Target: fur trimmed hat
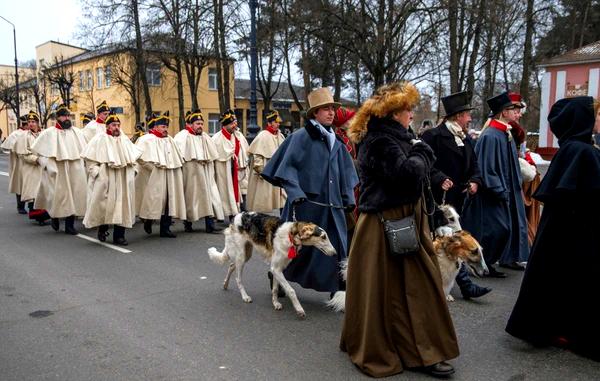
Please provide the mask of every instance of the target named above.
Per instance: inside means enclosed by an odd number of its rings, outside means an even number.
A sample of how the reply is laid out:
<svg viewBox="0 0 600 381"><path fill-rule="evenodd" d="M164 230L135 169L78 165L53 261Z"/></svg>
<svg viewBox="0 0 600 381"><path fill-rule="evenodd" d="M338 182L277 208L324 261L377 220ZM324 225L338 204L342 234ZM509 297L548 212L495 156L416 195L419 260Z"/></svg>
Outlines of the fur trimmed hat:
<svg viewBox="0 0 600 381"><path fill-rule="evenodd" d="M118 117L115 113L110 113L104 122L106 126L107 126L112 123L117 122L121 123Z"/></svg>
<svg viewBox="0 0 600 381"><path fill-rule="evenodd" d="M399 110L409 110L418 104L420 97L418 90L414 85L408 82L397 82L382 86L364 103L351 120L348 135L355 144L362 141L368 130L368 122L372 116L383 118Z"/></svg>
<svg viewBox="0 0 600 381"><path fill-rule="evenodd" d="M156 114L154 113L150 116L146 118L148 129L152 129L158 125L164 125L169 126L169 111L166 111L161 115L157 113Z"/></svg>
<svg viewBox="0 0 600 381"><path fill-rule="evenodd" d="M101 102L96 108L97 113L101 113L103 112L110 111L110 109L106 101L105 100Z"/></svg>
<svg viewBox="0 0 600 381"><path fill-rule="evenodd" d="M232 123L237 120L236 116L233 110L229 109L228 108L221 116L219 121L222 126L225 126Z"/></svg>
<svg viewBox="0 0 600 381"><path fill-rule="evenodd" d="M70 115L70 111L69 110L65 104L61 104L56 108L55 113L57 117L64 116L68 116Z"/></svg>
<svg viewBox="0 0 600 381"><path fill-rule="evenodd" d="M281 123L282 121L282 120L278 112L279 111L274 110L273 111L269 111L266 116L266 119L268 123L272 123L274 122Z"/></svg>
<svg viewBox="0 0 600 381"><path fill-rule="evenodd" d="M34 111L32 110L31 109L27 115L27 119L28 121L32 120L38 122L40 121L39 115Z"/></svg>
<svg viewBox="0 0 600 381"><path fill-rule="evenodd" d="M189 111L187 112L185 118L186 123L191 124L198 120L200 120L204 121L204 118L202 112L198 109L199 110Z"/></svg>

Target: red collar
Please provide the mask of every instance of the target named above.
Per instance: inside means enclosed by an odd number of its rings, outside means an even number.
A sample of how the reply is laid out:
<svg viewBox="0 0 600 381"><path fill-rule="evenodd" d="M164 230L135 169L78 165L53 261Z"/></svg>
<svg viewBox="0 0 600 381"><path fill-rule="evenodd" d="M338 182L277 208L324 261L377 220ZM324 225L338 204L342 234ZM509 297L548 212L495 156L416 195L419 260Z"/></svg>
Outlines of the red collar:
<svg viewBox="0 0 600 381"><path fill-rule="evenodd" d="M291 245L289 249L288 250L288 259L294 259L297 255L297 250L292 236L290 232L288 235L289 241Z"/></svg>
<svg viewBox="0 0 600 381"><path fill-rule="evenodd" d="M277 136L278 134L278 128L274 128L273 126L269 125L267 125L264 129L272 134Z"/></svg>
<svg viewBox="0 0 600 381"><path fill-rule="evenodd" d="M104 124L104 120L103 122L99 117L98 119L97 117L96 122L100 124Z"/></svg>
<svg viewBox="0 0 600 381"><path fill-rule="evenodd" d="M232 137L233 133L229 133L225 128L226 127L222 127L222 133L225 137L227 140L231 140L231 135Z"/></svg>
<svg viewBox="0 0 600 381"><path fill-rule="evenodd" d="M508 132L508 125L505 124L495 119L492 119L489 125L489 127L494 128L503 132Z"/></svg>
<svg viewBox="0 0 600 381"><path fill-rule="evenodd" d="M167 136L161 135L163 134L158 131L153 129L152 129L148 132L160 138L164 138Z"/></svg>
<svg viewBox="0 0 600 381"><path fill-rule="evenodd" d="M55 129L56 128L60 130L64 130L63 129L58 121L57 121L55 125Z"/></svg>
<svg viewBox="0 0 600 381"><path fill-rule="evenodd" d="M188 132L192 135L197 135L195 131L191 127L187 126L185 127Z"/></svg>

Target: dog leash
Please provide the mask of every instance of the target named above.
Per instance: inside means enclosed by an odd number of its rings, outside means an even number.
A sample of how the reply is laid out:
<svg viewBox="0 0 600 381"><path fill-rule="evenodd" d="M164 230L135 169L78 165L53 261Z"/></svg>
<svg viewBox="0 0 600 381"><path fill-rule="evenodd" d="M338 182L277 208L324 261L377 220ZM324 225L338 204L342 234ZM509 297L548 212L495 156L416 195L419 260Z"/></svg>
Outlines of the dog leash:
<svg viewBox="0 0 600 381"><path fill-rule="evenodd" d="M319 202L306 199L304 202L307 202L315 205L336 209L340 209L345 210L345 207L337 205L331 204L327 204ZM296 222L296 204L292 204L292 218L293 222Z"/></svg>

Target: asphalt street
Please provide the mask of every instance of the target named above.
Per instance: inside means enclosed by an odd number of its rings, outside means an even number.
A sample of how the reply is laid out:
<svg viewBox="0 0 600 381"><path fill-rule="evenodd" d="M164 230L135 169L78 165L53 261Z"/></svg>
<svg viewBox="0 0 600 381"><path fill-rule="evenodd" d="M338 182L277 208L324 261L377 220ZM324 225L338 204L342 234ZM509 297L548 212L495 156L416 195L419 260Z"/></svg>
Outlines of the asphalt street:
<svg viewBox="0 0 600 381"><path fill-rule="evenodd" d="M7 156L0 153L0 380L320 380L367 380L338 348L343 315L328 311L323 304L329 295L301 289L293 284L307 313L305 321L297 319L287 298L282 311L274 311L271 304L265 265L255 257L249 262L244 275L246 289L255 302L244 304L233 281L229 291L221 290L225 269L209 261L206 251L209 246L223 247L223 236L183 232L182 223L175 224L176 239L147 236L139 224L127 233L129 254L84 239L55 232L48 226L40 227L17 214L14 195L7 193ZM559 349L534 348L506 334L504 327L518 291L522 274L510 271L508 279L477 281L495 290L478 301L465 301L455 292L456 301L450 307L459 338L461 356L452 361L456 368L455 380L600 380L600 364ZM408 371L389 379L408 380L432 380L421 374ZM94 238L96 232L82 229L81 233Z"/></svg>

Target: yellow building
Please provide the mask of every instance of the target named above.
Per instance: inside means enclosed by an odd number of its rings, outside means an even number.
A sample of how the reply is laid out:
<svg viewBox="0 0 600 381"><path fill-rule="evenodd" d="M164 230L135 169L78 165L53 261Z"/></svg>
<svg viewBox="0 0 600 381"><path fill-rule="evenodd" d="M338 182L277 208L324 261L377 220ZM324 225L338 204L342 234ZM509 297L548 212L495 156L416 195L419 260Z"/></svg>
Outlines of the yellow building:
<svg viewBox="0 0 600 381"><path fill-rule="evenodd" d="M36 76L34 68L18 67L19 73L20 91L19 95L20 99L20 110L22 114L26 113L31 109L36 110L34 99L26 89L29 81ZM2 132L2 136L5 137L18 128L17 119L18 119L11 108L6 104L0 102L0 129ZM0 65L0 91L4 91L15 86L15 69L14 65Z"/></svg>

